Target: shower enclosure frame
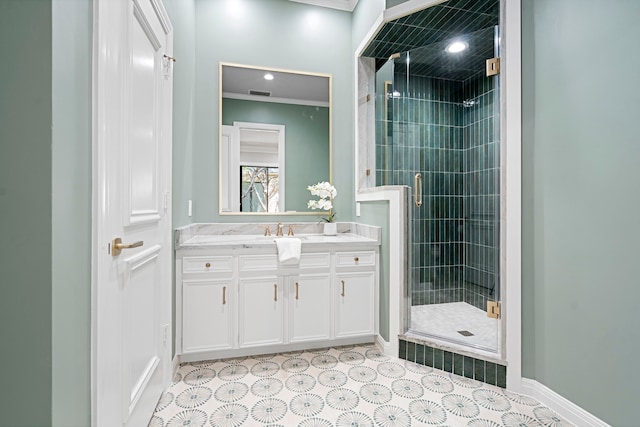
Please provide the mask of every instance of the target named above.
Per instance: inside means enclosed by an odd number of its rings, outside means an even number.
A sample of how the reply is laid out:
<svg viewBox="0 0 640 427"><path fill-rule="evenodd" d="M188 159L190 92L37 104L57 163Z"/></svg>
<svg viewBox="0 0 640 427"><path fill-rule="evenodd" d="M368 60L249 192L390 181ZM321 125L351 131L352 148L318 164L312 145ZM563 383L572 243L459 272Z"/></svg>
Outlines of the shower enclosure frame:
<svg viewBox="0 0 640 427"><path fill-rule="evenodd" d="M466 347L461 350L470 354L499 360L507 364L507 388L517 391L521 389L521 205L521 47L521 6L519 0L501 0L500 26L501 30L501 61L500 128L501 139L500 158L500 241L501 333L499 349L494 354ZM369 60L360 56L370 42L386 23L420 10L440 4L444 0L412 0L382 11L360 43L354 54L355 71L356 155L355 181L356 215L368 202L387 201L389 205L390 250L391 264L402 265L406 260L406 242L403 235L407 231L402 216L405 212L408 195L408 190L395 186L376 187L370 171L375 169L375 143L374 112L366 99L373 93L375 68ZM378 336L378 342L388 354L398 355L397 336L404 334L407 329L405 272L390 267L388 308L390 315L388 341ZM433 344L443 348L461 349L448 342L440 342L435 338Z"/></svg>

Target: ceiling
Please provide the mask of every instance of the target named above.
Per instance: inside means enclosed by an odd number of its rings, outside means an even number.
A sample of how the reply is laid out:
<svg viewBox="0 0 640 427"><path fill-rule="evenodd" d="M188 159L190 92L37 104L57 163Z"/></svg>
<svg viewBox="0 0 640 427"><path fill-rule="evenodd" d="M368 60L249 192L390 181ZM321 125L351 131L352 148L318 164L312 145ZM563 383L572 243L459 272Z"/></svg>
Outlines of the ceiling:
<svg viewBox="0 0 640 427"><path fill-rule="evenodd" d="M329 106L330 96L329 77L292 72L280 71L237 65L223 64L222 69L222 96L226 98L246 99L253 100L319 106ZM267 80L263 77L268 73L274 76L273 80ZM264 94L255 94L255 90Z"/></svg>
<svg viewBox="0 0 640 427"><path fill-rule="evenodd" d="M387 23L383 27L361 56L376 58L376 69L385 64L392 54L410 51L410 65L412 72L420 75L458 80L464 80L484 68L484 61L493 56L494 29L499 23L499 0L451 0ZM444 51L448 43L454 40L462 40L467 42L469 47L466 51L453 55Z"/></svg>

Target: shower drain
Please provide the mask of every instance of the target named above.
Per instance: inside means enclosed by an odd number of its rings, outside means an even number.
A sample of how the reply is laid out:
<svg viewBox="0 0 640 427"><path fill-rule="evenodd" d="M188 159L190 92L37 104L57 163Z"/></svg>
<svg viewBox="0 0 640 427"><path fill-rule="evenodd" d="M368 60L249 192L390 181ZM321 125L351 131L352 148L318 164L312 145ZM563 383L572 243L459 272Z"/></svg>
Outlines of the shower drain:
<svg viewBox="0 0 640 427"><path fill-rule="evenodd" d="M462 330L460 331L456 331L460 334L466 337L473 336L474 334L466 330Z"/></svg>

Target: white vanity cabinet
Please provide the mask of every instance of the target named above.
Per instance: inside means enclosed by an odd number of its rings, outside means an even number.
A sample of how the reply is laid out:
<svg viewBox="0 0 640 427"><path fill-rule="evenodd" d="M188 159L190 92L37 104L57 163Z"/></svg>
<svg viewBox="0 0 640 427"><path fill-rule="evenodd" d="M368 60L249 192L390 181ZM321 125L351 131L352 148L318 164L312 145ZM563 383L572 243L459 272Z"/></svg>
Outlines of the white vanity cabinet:
<svg viewBox="0 0 640 427"><path fill-rule="evenodd" d="M330 339L332 322L331 291L331 274L327 273L306 274L290 277L288 281L289 309L289 342L306 342Z"/></svg>
<svg viewBox="0 0 640 427"><path fill-rule="evenodd" d="M189 353L210 350L217 350L230 349L234 347L233 322L235 316L236 296L236 287L233 275L234 269L234 261L232 256L191 256L180 259L177 265L181 278L181 318L177 321L181 326L182 337L181 346L183 353Z"/></svg>
<svg viewBox="0 0 640 427"><path fill-rule="evenodd" d="M377 303L378 242L356 245L350 250L339 250L341 245L329 244L304 245L299 264L280 265L274 243L264 239L265 244L238 244L204 247L178 247L176 254L176 352L182 362L287 351L370 342L374 341L375 307Z"/></svg>
<svg viewBox="0 0 640 427"><path fill-rule="evenodd" d="M271 345L284 343L285 336L283 327L285 308L283 280L278 273L278 263L277 256L272 254L240 254L238 258L239 306L238 326L239 348Z"/></svg>
<svg viewBox="0 0 640 427"><path fill-rule="evenodd" d="M251 347L278 344L283 344L285 336L283 327L285 307L282 279L275 275L269 276L242 278L239 281L239 347Z"/></svg>
<svg viewBox="0 0 640 427"><path fill-rule="evenodd" d="M375 326L375 314L374 310L375 298L377 253L373 251L360 251L358 252L340 252L336 254L336 277L337 290L335 298L336 325L335 338L343 338L373 334Z"/></svg>

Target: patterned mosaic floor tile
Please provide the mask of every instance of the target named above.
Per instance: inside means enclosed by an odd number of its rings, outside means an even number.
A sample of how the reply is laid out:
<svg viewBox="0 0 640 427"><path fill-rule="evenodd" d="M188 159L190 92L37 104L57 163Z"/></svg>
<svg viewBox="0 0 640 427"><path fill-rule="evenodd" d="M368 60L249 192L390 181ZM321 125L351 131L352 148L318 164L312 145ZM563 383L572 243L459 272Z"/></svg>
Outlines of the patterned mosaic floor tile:
<svg viewBox="0 0 640 427"><path fill-rule="evenodd" d="M149 427L175 427L179 426L204 427L270 426L294 427L406 427L410 426L527 427L543 426L567 427L572 425L531 397L509 392L493 386L382 354L374 345L344 347L183 364L176 373L173 384L161 397Z"/></svg>

